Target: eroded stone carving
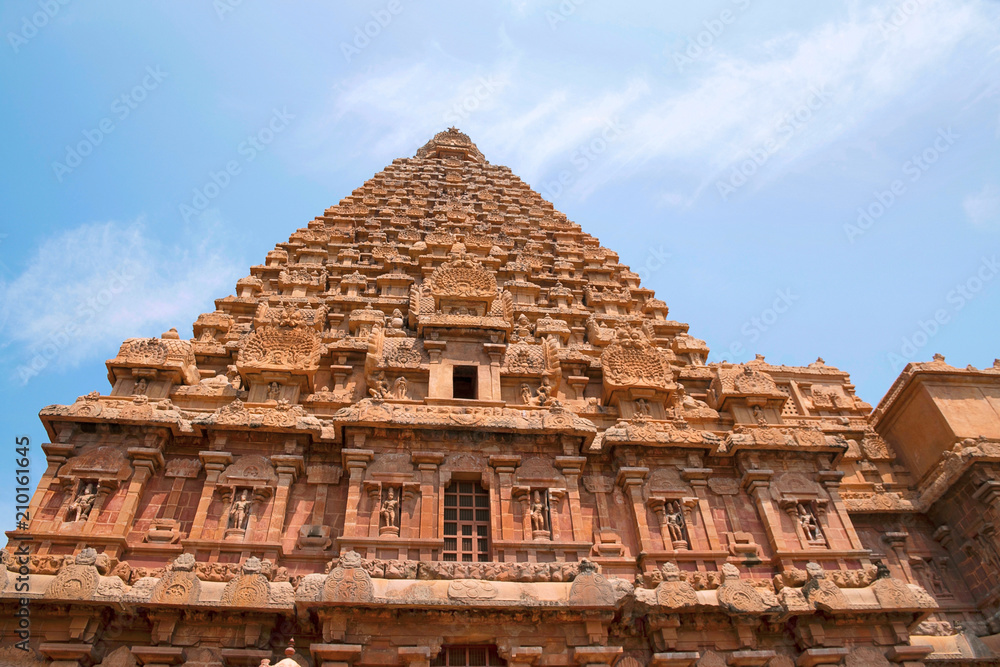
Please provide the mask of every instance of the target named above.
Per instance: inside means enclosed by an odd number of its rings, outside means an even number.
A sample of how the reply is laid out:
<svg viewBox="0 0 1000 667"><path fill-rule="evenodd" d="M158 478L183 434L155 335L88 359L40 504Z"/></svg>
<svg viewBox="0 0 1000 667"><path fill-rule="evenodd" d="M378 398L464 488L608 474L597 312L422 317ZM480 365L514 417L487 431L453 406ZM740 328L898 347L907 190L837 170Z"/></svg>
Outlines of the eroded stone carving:
<svg viewBox="0 0 1000 667"><path fill-rule="evenodd" d="M341 555L338 563L327 576L324 585L322 597L323 601L344 602L365 602L373 600L373 587L370 575L363 566L361 557L355 552L350 551Z"/></svg>

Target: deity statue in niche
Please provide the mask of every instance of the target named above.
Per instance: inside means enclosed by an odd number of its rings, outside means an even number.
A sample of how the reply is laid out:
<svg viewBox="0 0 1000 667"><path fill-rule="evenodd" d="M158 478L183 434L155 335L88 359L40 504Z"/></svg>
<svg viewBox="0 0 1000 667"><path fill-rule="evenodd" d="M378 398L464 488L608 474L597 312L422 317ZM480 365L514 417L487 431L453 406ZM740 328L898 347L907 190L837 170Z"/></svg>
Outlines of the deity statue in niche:
<svg viewBox="0 0 1000 667"><path fill-rule="evenodd" d="M541 490L534 491L533 500L530 512L532 528L533 531L543 531L548 530L545 504L543 500Z"/></svg>
<svg viewBox="0 0 1000 667"><path fill-rule="evenodd" d="M232 504L229 514L228 528L245 530L250 516L252 501L249 497L249 491L245 488L236 500Z"/></svg>
<svg viewBox="0 0 1000 667"><path fill-rule="evenodd" d="M754 405L752 409L753 416L756 422L760 426L767 426L768 422L763 410L759 405Z"/></svg>
<svg viewBox="0 0 1000 667"><path fill-rule="evenodd" d="M548 377L543 377L539 388L537 392L537 404L541 406L546 406L551 405L553 400L552 393L553 389Z"/></svg>
<svg viewBox="0 0 1000 667"><path fill-rule="evenodd" d="M146 393L148 385L146 378L141 378L135 382L133 390L133 395L143 395Z"/></svg>
<svg viewBox="0 0 1000 667"><path fill-rule="evenodd" d="M808 541L815 541L822 540L822 535L818 521L810 506L805 503L799 502L797 506L798 521Z"/></svg>
<svg viewBox="0 0 1000 667"><path fill-rule="evenodd" d="M86 521L89 517L91 511L96 500L96 483L88 481L83 483L78 496L71 503L66 517L66 521Z"/></svg>
<svg viewBox="0 0 1000 667"><path fill-rule="evenodd" d="M651 414L649 402L644 398L637 398L635 401L635 410L637 415L647 417Z"/></svg>
<svg viewBox="0 0 1000 667"><path fill-rule="evenodd" d="M672 542L686 541L685 530L685 521L682 509L678 501L669 501L666 506L666 523L670 536Z"/></svg>
<svg viewBox="0 0 1000 667"><path fill-rule="evenodd" d="M394 382L392 386L392 396L397 399L407 399L407 379L403 376L399 376Z"/></svg>
<svg viewBox="0 0 1000 667"><path fill-rule="evenodd" d="M281 392L281 388L278 382L272 382L268 385L267 398L269 400L279 400Z"/></svg>
<svg viewBox="0 0 1000 667"><path fill-rule="evenodd" d="M391 486L387 491L387 495L382 504L380 514L383 521L383 526L390 527L397 527L397 514L399 505L399 501L396 497L395 491Z"/></svg>
<svg viewBox="0 0 1000 667"><path fill-rule="evenodd" d="M369 393L372 398L379 399L384 399L391 396L391 392L384 372L380 372L376 379L373 387L369 388Z"/></svg>

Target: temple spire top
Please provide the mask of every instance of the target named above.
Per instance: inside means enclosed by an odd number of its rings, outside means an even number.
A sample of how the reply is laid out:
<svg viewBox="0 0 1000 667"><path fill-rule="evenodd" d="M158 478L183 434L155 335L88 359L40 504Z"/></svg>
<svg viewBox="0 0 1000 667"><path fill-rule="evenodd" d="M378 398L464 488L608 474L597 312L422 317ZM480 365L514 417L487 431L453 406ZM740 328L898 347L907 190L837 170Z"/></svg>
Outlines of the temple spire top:
<svg viewBox="0 0 1000 667"><path fill-rule="evenodd" d="M438 133L428 142L417 151L416 158L432 158L436 157L475 161L476 162L485 163L486 161L483 155L467 135L455 127L451 127L446 130Z"/></svg>

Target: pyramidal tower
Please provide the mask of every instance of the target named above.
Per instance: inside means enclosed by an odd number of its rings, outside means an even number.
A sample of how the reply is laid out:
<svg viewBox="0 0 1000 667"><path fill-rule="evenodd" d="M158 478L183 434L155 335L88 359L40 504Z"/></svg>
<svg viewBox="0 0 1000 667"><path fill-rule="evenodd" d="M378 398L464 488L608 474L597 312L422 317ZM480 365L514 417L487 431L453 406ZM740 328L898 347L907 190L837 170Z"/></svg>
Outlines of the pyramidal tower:
<svg viewBox="0 0 1000 667"><path fill-rule="evenodd" d="M847 374L819 360L804 367L706 362L708 350L617 257L504 167L490 164L465 134L451 128L385 169L283 242L193 325L193 337L128 338L107 366L110 389L42 409L47 466L21 526L10 533L0 577L0 664L91 667L260 665L286 654L280 665L747 666L965 664L988 657L1000 631L1000 367L956 369L942 359L908 366L875 411L856 397Z"/></svg>

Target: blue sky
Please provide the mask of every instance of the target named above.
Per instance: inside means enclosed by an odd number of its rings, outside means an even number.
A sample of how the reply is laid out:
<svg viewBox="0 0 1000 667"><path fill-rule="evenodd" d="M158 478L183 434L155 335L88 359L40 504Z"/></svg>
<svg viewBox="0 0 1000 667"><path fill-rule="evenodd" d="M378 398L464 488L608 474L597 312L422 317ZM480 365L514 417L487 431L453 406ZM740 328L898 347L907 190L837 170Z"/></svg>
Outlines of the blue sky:
<svg viewBox="0 0 1000 667"><path fill-rule="evenodd" d="M0 359L3 441L10 451L18 434L32 437L35 480L44 468L39 408L108 387L105 364L126 337L157 335L171 327L190 337L191 324L274 246L397 157L409 156L436 132L454 124L469 134L490 161L506 165L612 249L713 349L711 360L744 361L761 352L773 363L806 364L818 357L851 373L861 397L875 405L906 362L941 352L955 365L989 366L999 354L1000 266L1000 2L990 1L847 2L828 7L788 1L730 0L695 3L506 0L496 3L375 1L334 8L321 3L28 1L10 0L0 7L0 118L4 131L0 218ZM0 464L0 527L11 527L11 453Z"/></svg>

